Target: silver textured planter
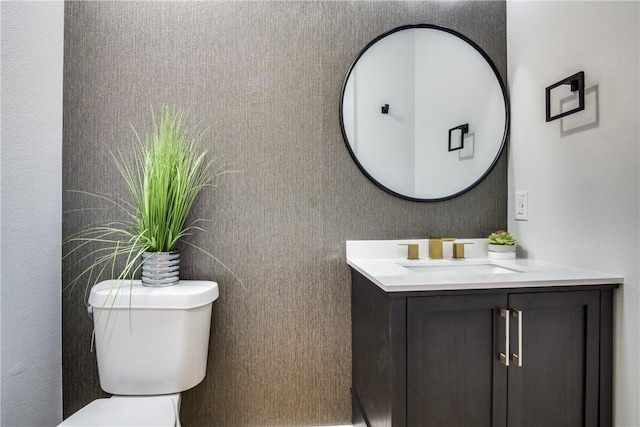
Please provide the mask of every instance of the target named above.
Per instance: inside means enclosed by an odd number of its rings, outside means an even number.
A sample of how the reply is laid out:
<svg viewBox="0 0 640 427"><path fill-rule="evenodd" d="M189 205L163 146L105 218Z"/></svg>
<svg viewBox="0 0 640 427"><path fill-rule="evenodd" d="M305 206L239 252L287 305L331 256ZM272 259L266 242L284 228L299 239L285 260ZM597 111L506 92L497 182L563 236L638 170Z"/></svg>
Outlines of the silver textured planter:
<svg viewBox="0 0 640 427"><path fill-rule="evenodd" d="M180 258L180 251L177 250L169 252L144 252L142 255L142 274L141 272L142 285L152 287L160 287L176 285L179 280Z"/></svg>

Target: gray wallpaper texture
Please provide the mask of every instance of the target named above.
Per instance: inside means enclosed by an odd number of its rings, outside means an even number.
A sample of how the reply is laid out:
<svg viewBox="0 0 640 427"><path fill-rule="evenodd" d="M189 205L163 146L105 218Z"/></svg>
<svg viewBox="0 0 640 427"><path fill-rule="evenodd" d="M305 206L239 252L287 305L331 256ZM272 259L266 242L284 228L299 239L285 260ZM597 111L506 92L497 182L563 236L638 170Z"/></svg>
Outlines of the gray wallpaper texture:
<svg viewBox="0 0 640 427"><path fill-rule="evenodd" d="M435 235L478 238L507 225L507 157L505 152L487 178L470 192L446 202L420 203L398 199L376 187L357 168L343 143L338 114L341 85L351 63L362 48L377 35L398 26L423 22L454 28L479 44L493 59L502 75L506 76L506 2L446 1L231 1L165 2L67 1L65 9L63 188L124 196L125 188L110 160L109 150L128 150L134 142L131 126L142 132L149 128L149 108L166 103L176 104L211 127L205 146L230 162L238 173L225 176L214 191L206 191L196 204L194 217L207 218L206 229L191 240L215 255L244 280L244 290L231 275L205 255L183 247L183 279L217 280L221 293L213 308L207 375L202 383L183 394L181 419L184 426L315 426L350 422L350 272L345 260L345 240L420 238ZM91 349L92 322L85 307L83 285L63 292L63 385L65 418L104 393L100 388L94 354ZM65 236L107 215L92 198L65 191L63 231Z"/></svg>

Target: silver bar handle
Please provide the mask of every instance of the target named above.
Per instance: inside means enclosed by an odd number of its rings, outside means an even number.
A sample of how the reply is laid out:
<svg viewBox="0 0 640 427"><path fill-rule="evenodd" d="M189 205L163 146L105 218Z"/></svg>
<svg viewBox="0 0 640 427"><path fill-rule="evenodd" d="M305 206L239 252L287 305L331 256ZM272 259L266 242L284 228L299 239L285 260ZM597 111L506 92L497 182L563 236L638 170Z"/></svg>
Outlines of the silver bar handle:
<svg viewBox="0 0 640 427"><path fill-rule="evenodd" d="M511 359L515 364L516 366L521 367L523 366L523 335L522 331L523 327L523 312L519 310L513 310L511 315L517 319L518 337L518 352L511 355Z"/></svg>
<svg viewBox="0 0 640 427"><path fill-rule="evenodd" d="M500 309L500 316L505 318L505 352L500 354L500 361L504 366L509 367L509 339L510 331L509 333L510 315L510 311L507 309Z"/></svg>

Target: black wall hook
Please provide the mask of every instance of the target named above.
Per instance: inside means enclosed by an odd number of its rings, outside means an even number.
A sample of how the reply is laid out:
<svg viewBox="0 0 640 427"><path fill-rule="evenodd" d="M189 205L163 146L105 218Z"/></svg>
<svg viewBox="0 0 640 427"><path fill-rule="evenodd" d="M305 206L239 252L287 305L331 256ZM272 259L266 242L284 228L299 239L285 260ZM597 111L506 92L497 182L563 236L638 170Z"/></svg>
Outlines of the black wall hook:
<svg viewBox="0 0 640 427"><path fill-rule="evenodd" d="M585 109L585 91L584 72L581 71L560 81L550 86L545 89L546 101L546 122L549 122ZM568 111L552 116L551 115L551 91L561 85L570 85L572 93L578 91L578 107Z"/></svg>
<svg viewBox="0 0 640 427"><path fill-rule="evenodd" d="M383 104L385 105L381 107L381 113L384 114L388 114L389 112L389 104Z"/></svg>

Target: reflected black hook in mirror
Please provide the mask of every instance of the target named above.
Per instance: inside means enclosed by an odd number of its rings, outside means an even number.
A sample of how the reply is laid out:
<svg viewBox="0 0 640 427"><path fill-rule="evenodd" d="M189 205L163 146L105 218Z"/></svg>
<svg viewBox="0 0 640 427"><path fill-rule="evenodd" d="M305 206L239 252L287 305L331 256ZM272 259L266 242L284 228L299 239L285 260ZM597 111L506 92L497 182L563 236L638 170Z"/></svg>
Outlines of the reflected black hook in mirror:
<svg viewBox="0 0 640 427"><path fill-rule="evenodd" d="M448 152L464 149L464 135L468 133L468 123L449 129L448 144ZM460 131L459 142L456 147L452 147L452 133L458 130Z"/></svg>

